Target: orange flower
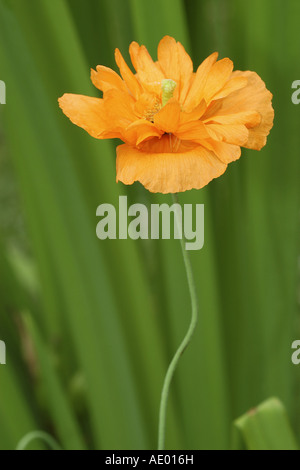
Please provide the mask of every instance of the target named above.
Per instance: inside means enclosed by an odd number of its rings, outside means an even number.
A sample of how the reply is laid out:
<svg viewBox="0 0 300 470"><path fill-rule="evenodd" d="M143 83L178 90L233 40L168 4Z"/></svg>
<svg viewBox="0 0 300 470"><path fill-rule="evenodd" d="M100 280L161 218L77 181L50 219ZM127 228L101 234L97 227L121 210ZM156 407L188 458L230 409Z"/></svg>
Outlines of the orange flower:
<svg viewBox="0 0 300 470"><path fill-rule="evenodd" d="M158 61L154 62L145 47L132 42L129 49L132 63L136 71L135 75L125 62L119 50L115 50L115 57L121 76L109 68L100 65L90 73L94 85L103 92L103 98L94 98L80 95L66 94L59 100L60 107L73 123L83 128L92 136L99 139L116 138L123 140L124 144L117 147L117 180L129 185L139 180L150 192L172 193L201 188L225 172L228 164L241 156L241 147L259 150L266 144L266 138L273 124L274 113L271 102L272 96L259 76L254 72L233 71L233 62L227 58L217 61L218 53L213 53L193 72L192 61L182 45L167 35L160 42L158 48Z"/></svg>

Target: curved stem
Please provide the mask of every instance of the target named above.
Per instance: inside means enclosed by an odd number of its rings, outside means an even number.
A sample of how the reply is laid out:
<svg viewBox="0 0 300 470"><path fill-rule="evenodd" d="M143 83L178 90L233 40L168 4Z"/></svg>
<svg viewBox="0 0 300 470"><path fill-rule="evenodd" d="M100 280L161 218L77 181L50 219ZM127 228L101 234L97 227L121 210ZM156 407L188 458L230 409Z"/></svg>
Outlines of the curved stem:
<svg viewBox="0 0 300 470"><path fill-rule="evenodd" d="M180 240L189 289L192 309L191 320L188 330L183 340L177 350L168 368L164 381L161 397L159 417L158 444L158 450L163 450L165 443L166 415L168 398L171 382L180 358L190 342L196 327L198 316L198 308L195 284L189 256L187 251L185 248L185 240L183 234ZM178 195L173 193L173 202L178 205ZM179 218L178 213L175 209L175 216L179 225L181 221Z"/></svg>
<svg viewBox="0 0 300 470"><path fill-rule="evenodd" d="M45 432L41 431L34 431L25 435L20 441L17 446L16 450L25 450L32 441L38 439L43 441L53 450L62 450L58 443L56 441L52 436Z"/></svg>

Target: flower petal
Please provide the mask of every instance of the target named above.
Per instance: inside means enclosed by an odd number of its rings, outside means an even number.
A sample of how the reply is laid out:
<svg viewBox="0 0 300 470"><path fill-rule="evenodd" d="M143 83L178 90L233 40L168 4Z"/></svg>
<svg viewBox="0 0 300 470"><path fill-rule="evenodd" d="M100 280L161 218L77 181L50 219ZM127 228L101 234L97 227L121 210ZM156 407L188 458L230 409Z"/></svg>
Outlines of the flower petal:
<svg viewBox="0 0 300 470"><path fill-rule="evenodd" d="M142 88L139 82L126 63L119 49L115 49L115 59L118 66L121 74L126 83L128 88L132 94L137 100L139 96L140 96L142 92Z"/></svg>
<svg viewBox="0 0 300 470"><path fill-rule="evenodd" d="M178 128L180 117L180 105L176 100L172 98L159 112L154 115L154 123L157 128L167 133L175 133Z"/></svg>
<svg viewBox="0 0 300 470"><path fill-rule="evenodd" d="M246 77L248 80L248 85L244 88L232 93L223 100L221 109L217 114L228 115L238 112L240 113L255 112L260 114L261 119L258 125L249 129L249 138L243 147L259 150L266 144L267 137L273 125L274 115L274 111L272 105L272 94L267 90L264 82L255 72L247 71L245 72L237 71L232 74L237 77Z"/></svg>
<svg viewBox="0 0 300 470"><path fill-rule="evenodd" d="M195 121L201 118L205 112L207 108L207 104L206 104L205 100L201 100L200 104L190 112L186 112L182 111L180 117L180 123L183 124L188 122Z"/></svg>
<svg viewBox="0 0 300 470"><path fill-rule="evenodd" d="M176 136L182 140L190 140L198 142L204 139L210 138L211 134L210 135L205 125L202 121L198 120L197 121L187 122L183 124L181 124L179 128L176 132Z"/></svg>
<svg viewBox="0 0 300 470"><path fill-rule="evenodd" d="M101 138L100 134L108 129L109 125L105 118L106 115L104 101L103 99L90 97L81 95L69 94L65 94L58 100L60 107L64 113L73 123L87 131L92 136L96 138Z"/></svg>
<svg viewBox="0 0 300 470"><path fill-rule="evenodd" d="M196 74L194 75L194 79L186 98L184 105L184 111L189 112L193 110L201 101L203 97L203 92L211 69L217 60L218 54L216 51L203 61L198 68Z"/></svg>
<svg viewBox="0 0 300 470"><path fill-rule="evenodd" d="M203 92L203 97L208 104L212 98L223 88L225 84L228 80L232 73L233 67L233 62L229 58L225 58L215 63L214 63L209 72L208 75Z"/></svg>
<svg viewBox="0 0 300 470"><path fill-rule="evenodd" d="M231 93L245 87L248 83L248 81L246 77L233 77L227 81L221 90L216 93L213 97L213 100L224 98L230 94Z"/></svg>
<svg viewBox="0 0 300 470"><path fill-rule="evenodd" d="M157 54L158 58L158 62L163 72L164 72L165 78L174 80L177 84L180 80L180 75L181 77L179 65L177 46L177 43L175 39L169 36L165 36L160 42L158 46Z"/></svg>
<svg viewBox="0 0 300 470"><path fill-rule="evenodd" d="M199 189L205 186L213 179L219 176L225 172L227 165L219 160L211 151L199 145L186 153L152 153L141 151L126 144L117 147L117 175L116 179L126 184L133 184L136 180L143 184L145 188L152 192L169 193L181 192L191 189Z"/></svg>
<svg viewBox="0 0 300 470"><path fill-rule="evenodd" d="M236 145L229 144L229 143L212 140L208 141L210 142L205 142L203 145L207 147L208 149L213 151L221 161L227 164L240 158L241 154L241 150L240 146Z"/></svg>
<svg viewBox="0 0 300 470"><path fill-rule="evenodd" d="M128 126L124 132L124 136L126 141L127 142L138 147L143 142L151 137L161 137L162 132L158 130L154 124L146 120L141 119L132 123L130 126Z"/></svg>
<svg viewBox="0 0 300 470"><path fill-rule="evenodd" d="M243 146L247 141L249 136L249 132L245 125L241 125L231 124L227 125L210 123L211 124L206 124L206 128L208 132L212 131L214 135L221 138L220 140L224 141L228 143Z"/></svg>
<svg viewBox="0 0 300 470"><path fill-rule="evenodd" d="M250 111L240 112L232 114L222 114L223 112L221 108L218 112L210 117L207 117L208 115L203 116L203 120L205 123L212 122L225 125L232 124L240 125L241 124L245 125L248 129L256 126L260 124L262 119L261 114L255 111Z"/></svg>
<svg viewBox="0 0 300 470"><path fill-rule="evenodd" d="M126 87L125 84L119 75L111 69L107 67L98 65L95 70L91 69L91 80L95 87L104 92L111 89L118 89L126 91Z"/></svg>
<svg viewBox="0 0 300 470"><path fill-rule="evenodd" d="M110 123L111 127L118 125L126 127L133 122L137 120L137 116L134 109L135 102L134 98L126 92L123 92L117 89L112 89L107 91L105 98L105 104L106 120Z"/></svg>
<svg viewBox="0 0 300 470"><path fill-rule="evenodd" d="M177 84L175 91L174 96L179 98L179 102L184 102L189 88L193 70L193 64L191 59L182 45L173 38L169 36L165 36L160 42L158 48L158 62L165 75L165 78L174 80Z"/></svg>
<svg viewBox="0 0 300 470"><path fill-rule="evenodd" d="M138 70L138 63L137 59L139 52L140 47L138 43L134 41L130 44L129 48L129 52L131 60L133 66L136 71Z"/></svg>
<svg viewBox="0 0 300 470"><path fill-rule="evenodd" d="M158 65L154 63L150 55L145 46L139 46L136 42L132 42L129 49L132 63L138 75L139 80L146 89L160 93L161 87L161 81L165 78L163 73Z"/></svg>

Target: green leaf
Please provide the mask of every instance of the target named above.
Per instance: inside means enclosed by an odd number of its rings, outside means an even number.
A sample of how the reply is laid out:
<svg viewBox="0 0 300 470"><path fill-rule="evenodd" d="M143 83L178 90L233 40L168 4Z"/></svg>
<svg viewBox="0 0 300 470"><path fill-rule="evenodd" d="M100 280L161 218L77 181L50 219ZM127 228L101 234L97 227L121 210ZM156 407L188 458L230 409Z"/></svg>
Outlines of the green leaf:
<svg viewBox="0 0 300 470"><path fill-rule="evenodd" d="M234 450L240 450L244 449L251 450L298 450L298 446L295 437L288 420L285 408L278 398L270 398L257 407L249 411L244 415L236 420L233 425L233 433L232 446Z"/></svg>
<svg viewBox="0 0 300 470"><path fill-rule="evenodd" d="M62 443L64 450L85 450L86 446L80 431L79 426L74 415L73 411L70 407L67 396L63 390L58 377L51 360L51 355L49 349L37 328L32 317L27 312L23 317L27 329L34 343L36 350L39 369L39 377L42 382L44 392L46 395L46 402L48 406L51 417L52 416L54 425Z"/></svg>

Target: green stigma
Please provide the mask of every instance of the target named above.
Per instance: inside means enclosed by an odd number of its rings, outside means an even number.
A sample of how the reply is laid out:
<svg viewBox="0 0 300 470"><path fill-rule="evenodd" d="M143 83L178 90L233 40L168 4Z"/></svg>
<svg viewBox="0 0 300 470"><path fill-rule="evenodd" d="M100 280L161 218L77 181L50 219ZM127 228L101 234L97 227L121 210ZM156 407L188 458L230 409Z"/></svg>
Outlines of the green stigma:
<svg viewBox="0 0 300 470"><path fill-rule="evenodd" d="M162 106L165 106L169 100L170 99L174 96L173 95L176 85L177 85L175 81L171 79L165 79L161 81L162 95Z"/></svg>

